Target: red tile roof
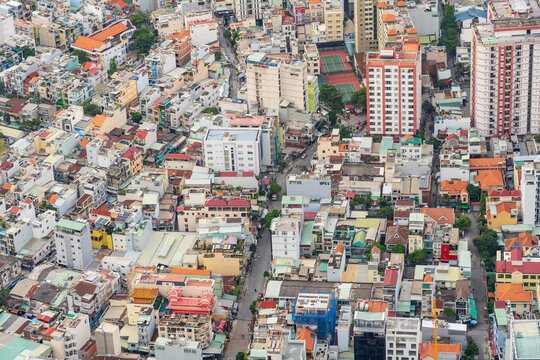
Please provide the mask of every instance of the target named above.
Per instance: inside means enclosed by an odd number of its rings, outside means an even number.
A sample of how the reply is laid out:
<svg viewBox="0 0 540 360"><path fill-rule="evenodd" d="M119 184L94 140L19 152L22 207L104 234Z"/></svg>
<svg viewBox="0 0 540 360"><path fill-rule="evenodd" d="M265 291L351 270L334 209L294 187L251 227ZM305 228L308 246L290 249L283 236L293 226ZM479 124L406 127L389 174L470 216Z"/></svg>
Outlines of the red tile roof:
<svg viewBox="0 0 540 360"><path fill-rule="evenodd" d="M168 153L170 154L166 154L165 157L167 159L174 159L185 160L189 160L191 159L191 155L189 154L176 154Z"/></svg>
<svg viewBox="0 0 540 360"><path fill-rule="evenodd" d="M385 272L384 281L383 286L396 286L398 281L399 271L396 269L387 269Z"/></svg>

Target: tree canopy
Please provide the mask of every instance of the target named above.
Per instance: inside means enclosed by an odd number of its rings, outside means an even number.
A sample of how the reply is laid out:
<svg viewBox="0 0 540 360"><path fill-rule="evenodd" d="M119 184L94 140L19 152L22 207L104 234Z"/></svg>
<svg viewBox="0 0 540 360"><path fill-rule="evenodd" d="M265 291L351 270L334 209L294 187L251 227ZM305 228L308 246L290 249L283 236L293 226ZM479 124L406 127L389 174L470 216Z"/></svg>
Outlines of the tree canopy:
<svg viewBox="0 0 540 360"><path fill-rule="evenodd" d="M449 53L453 54L460 42L459 37L459 29L454 17L455 13L454 6L450 5L446 6L442 21L441 22L441 28L444 34L440 40L440 45L444 45Z"/></svg>
<svg viewBox="0 0 540 360"><path fill-rule="evenodd" d="M331 111L340 112L343 108L343 95L339 92L335 86L325 84L320 87L319 93L319 101L328 107Z"/></svg>
<svg viewBox="0 0 540 360"><path fill-rule="evenodd" d="M88 61L88 58L87 53L81 50L74 50L72 53L72 55L79 57L78 58L79 63L81 64Z"/></svg>
<svg viewBox="0 0 540 360"><path fill-rule="evenodd" d="M23 56L25 59L30 56L35 56L35 49L32 48L28 46L26 46L22 48L22 52Z"/></svg>
<svg viewBox="0 0 540 360"><path fill-rule="evenodd" d="M139 112L133 112L132 111L131 116L132 121L136 122L140 122L142 119L142 114Z"/></svg>
<svg viewBox="0 0 540 360"><path fill-rule="evenodd" d="M406 251L406 246L404 244L398 243L393 246L391 252L394 253L403 253L403 255Z"/></svg>
<svg viewBox="0 0 540 360"><path fill-rule="evenodd" d="M219 111L217 107L207 107L201 112L205 114L211 114L216 115L220 112Z"/></svg>
<svg viewBox="0 0 540 360"><path fill-rule="evenodd" d="M156 42L156 37L154 33L150 32L145 28L137 29L133 34L133 47L139 50L140 53L144 55L148 54L152 46Z"/></svg>
<svg viewBox="0 0 540 360"><path fill-rule="evenodd" d="M273 219L279 217L281 214L281 210L274 209L268 213L264 219L264 223L267 228L270 228L271 223Z"/></svg>
<svg viewBox="0 0 540 360"><path fill-rule="evenodd" d="M273 194L277 194L281 192L282 191L282 187L275 181L271 180L269 183L270 192Z"/></svg>
<svg viewBox="0 0 540 360"><path fill-rule="evenodd" d="M466 189L469 194L469 200L475 202L480 201L481 193L481 189L480 187L473 184L468 184L466 188Z"/></svg>
<svg viewBox="0 0 540 360"><path fill-rule="evenodd" d="M482 254L482 256L487 257L491 257L495 256L497 251L501 248L498 243L497 234L494 230L487 230L486 233L473 239L474 244Z"/></svg>
<svg viewBox="0 0 540 360"><path fill-rule="evenodd" d="M94 116L98 114L101 114L102 112L101 108L97 105L93 103L92 103L87 102L82 104L83 110L85 115L90 116Z"/></svg>
<svg viewBox="0 0 540 360"><path fill-rule="evenodd" d="M216 51L214 54L214 56L216 61L220 61L223 57L223 55L220 51Z"/></svg>
<svg viewBox="0 0 540 360"><path fill-rule="evenodd" d="M472 223L470 219L466 214L462 215L455 221L454 227L460 229L460 230L464 230L470 227Z"/></svg>
<svg viewBox="0 0 540 360"><path fill-rule="evenodd" d="M429 254L424 251L425 250L420 249L412 252L407 256L407 261L412 265L425 263L425 261L429 258Z"/></svg>
<svg viewBox="0 0 540 360"><path fill-rule="evenodd" d="M149 19L148 15L144 13L141 11L136 11L132 16L130 20L134 26L139 27L147 24Z"/></svg>
<svg viewBox="0 0 540 360"><path fill-rule="evenodd" d="M360 90L356 91L351 95L351 99L350 101L355 107L360 108L366 109L367 101L367 89L363 86Z"/></svg>

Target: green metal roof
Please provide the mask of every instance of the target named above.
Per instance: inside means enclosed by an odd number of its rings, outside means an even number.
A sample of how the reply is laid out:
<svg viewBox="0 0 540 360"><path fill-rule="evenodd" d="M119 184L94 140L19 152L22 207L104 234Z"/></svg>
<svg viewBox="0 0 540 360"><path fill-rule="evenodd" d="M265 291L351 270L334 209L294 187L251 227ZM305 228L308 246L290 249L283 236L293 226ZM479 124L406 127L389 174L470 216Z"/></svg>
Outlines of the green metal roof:
<svg viewBox="0 0 540 360"><path fill-rule="evenodd" d="M470 298L469 300L470 310L470 314L472 319L477 320L477 313L475 301L474 299Z"/></svg>
<svg viewBox="0 0 540 360"><path fill-rule="evenodd" d="M61 229L65 229L77 231L83 231L86 227L86 223L79 222L66 219L61 219L57 224L57 228Z"/></svg>

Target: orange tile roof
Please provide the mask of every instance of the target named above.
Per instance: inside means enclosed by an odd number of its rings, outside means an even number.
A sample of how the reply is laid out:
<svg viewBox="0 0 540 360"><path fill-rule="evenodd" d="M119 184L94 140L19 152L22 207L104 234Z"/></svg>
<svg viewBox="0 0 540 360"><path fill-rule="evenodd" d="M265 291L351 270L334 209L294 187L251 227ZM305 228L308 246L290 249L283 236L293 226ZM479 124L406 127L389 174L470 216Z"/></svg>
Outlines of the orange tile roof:
<svg viewBox="0 0 540 360"><path fill-rule="evenodd" d="M424 277L423 282L428 283L429 283L433 282L433 278L428 274L427 273Z"/></svg>
<svg viewBox="0 0 540 360"><path fill-rule="evenodd" d="M305 342L306 353L311 353L313 352L314 344L315 346L316 337L315 333L305 328L302 329L295 334L295 340L304 340Z"/></svg>
<svg viewBox="0 0 540 360"><path fill-rule="evenodd" d="M323 2L320 0L309 0L308 3L310 5L320 4Z"/></svg>
<svg viewBox="0 0 540 360"><path fill-rule="evenodd" d="M387 3L381 2L376 6L381 9L384 8L386 8L387 5L385 4Z"/></svg>
<svg viewBox="0 0 540 360"><path fill-rule="evenodd" d="M8 190L10 190L13 186L13 184L7 183L6 182L3 186L3 189Z"/></svg>
<svg viewBox="0 0 540 360"><path fill-rule="evenodd" d="M192 275L207 276L211 275L211 270L200 269L180 268L172 268L171 271L172 274Z"/></svg>
<svg viewBox="0 0 540 360"><path fill-rule="evenodd" d="M477 175L474 178L475 181L480 183L481 190L487 191L494 187L499 187L504 186L503 176L500 170L479 170Z"/></svg>
<svg viewBox="0 0 540 360"><path fill-rule="evenodd" d="M453 195L464 193L468 193L466 189L468 184L470 184L466 181L452 181L445 180L441 183L441 187L440 190L445 192L449 192L452 196Z"/></svg>
<svg viewBox="0 0 540 360"><path fill-rule="evenodd" d="M420 212L428 216L439 224L446 224L453 225L455 221L454 209L450 208L419 208Z"/></svg>
<svg viewBox="0 0 540 360"><path fill-rule="evenodd" d="M512 209L516 209L516 203L514 202L504 202L497 205L496 204L497 214L504 213L502 212L510 213Z"/></svg>
<svg viewBox="0 0 540 360"><path fill-rule="evenodd" d="M397 6L400 7L406 7L406 5L405 1L398 1Z"/></svg>
<svg viewBox="0 0 540 360"><path fill-rule="evenodd" d="M85 138L84 137L82 141L81 139L80 145L81 145L83 149L86 149L86 147L89 143L89 140Z"/></svg>
<svg viewBox="0 0 540 360"><path fill-rule="evenodd" d="M509 251L513 248L518 247L523 251L523 247L530 247L538 244L538 237L528 232L520 232L518 237L510 238L505 239L505 250Z"/></svg>
<svg viewBox="0 0 540 360"><path fill-rule="evenodd" d="M523 284L512 284L496 283L496 291L495 295L497 300L507 301L514 302L532 302L532 294L529 292L524 290Z"/></svg>
<svg viewBox="0 0 540 360"><path fill-rule="evenodd" d="M439 343L437 347L437 351L439 354L444 353L455 353L458 357L461 353L461 344L445 344ZM420 360L430 357L435 358L435 345L432 343L420 343Z"/></svg>
<svg viewBox="0 0 540 360"><path fill-rule="evenodd" d="M127 26L120 22L99 32L92 36L91 35L91 39L99 41L104 41L111 37L113 37L127 30L128 30Z"/></svg>
<svg viewBox="0 0 540 360"><path fill-rule="evenodd" d="M72 46L80 48L89 51L93 51L100 48L103 44L103 42L98 40L83 36L79 36Z"/></svg>
<svg viewBox="0 0 540 360"><path fill-rule="evenodd" d="M505 164L507 159L503 158L473 158L469 160L469 164L470 168L483 167L488 167L492 166L497 167L501 164Z"/></svg>
<svg viewBox="0 0 540 360"><path fill-rule="evenodd" d="M130 296L135 300L136 298L138 303L151 303L155 298L159 290L158 286L153 288L147 287L136 287Z"/></svg>
<svg viewBox="0 0 540 360"><path fill-rule="evenodd" d="M188 30L183 30L179 32L167 35L167 39L168 38L182 39L189 36L190 35L190 31Z"/></svg>
<svg viewBox="0 0 540 360"><path fill-rule="evenodd" d="M52 195L49 200L49 204L52 205L56 204L55 203L58 199L59 198L58 195L54 194L56 195Z"/></svg>
<svg viewBox="0 0 540 360"><path fill-rule="evenodd" d="M388 304L388 302L380 300L369 300L371 301L363 302L368 304L368 312L385 312L387 308Z"/></svg>
<svg viewBox="0 0 540 360"><path fill-rule="evenodd" d="M93 120L93 124L98 127L101 127L106 119L108 117L104 116L106 115L96 114Z"/></svg>
<svg viewBox="0 0 540 360"><path fill-rule="evenodd" d="M396 21L396 19L394 15L390 14L386 14L382 16L382 21L385 22L392 22Z"/></svg>
<svg viewBox="0 0 540 360"><path fill-rule="evenodd" d="M417 32L415 28L409 28L408 30L407 28L407 33L410 34L416 34Z"/></svg>

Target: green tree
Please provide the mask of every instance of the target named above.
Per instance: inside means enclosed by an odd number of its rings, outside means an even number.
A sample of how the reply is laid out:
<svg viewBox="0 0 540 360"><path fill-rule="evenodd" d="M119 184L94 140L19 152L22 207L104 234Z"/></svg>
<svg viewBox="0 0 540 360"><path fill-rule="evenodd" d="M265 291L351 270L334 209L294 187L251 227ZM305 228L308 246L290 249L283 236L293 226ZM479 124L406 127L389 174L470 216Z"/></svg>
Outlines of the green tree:
<svg viewBox="0 0 540 360"><path fill-rule="evenodd" d="M462 215L455 221L454 227L460 229L460 230L464 230L470 227L472 223L470 219L466 214Z"/></svg>
<svg viewBox="0 0 540 360"><path fill-rule="evenodd" d="M118 70L117 63L115 59L111 59L110 63L109 64L109 68L108 72L109 76L113 74Z"/></svg>
<svg viewBox="0 0 540 360"><path fill-rule="evenodd" d="M211 114L216 115L220 112L219 111L217 107L207 107L201 112L205 114Z"/></svg>
<svg viewBox="0 0 540 360"><path fill-rule="evenodd" d="M223 57L223 55L220 51L216 51L214 54L215 58L216 61L220 61Z"/></svg>
<svg viewBox="0 0 540 360"><path fill-rule="evenodd" d="M368 209L371 207L373 199L372 201L372 198L371 193L368 193L364 198L364 204L367 210Z"/></svg>
<svg viewBox="0 0 540 360"><path fill-rule="evenodd" d="M482 215L485 215L486 213L486 206L487 194L486 192L482 192L480 199L480 209L479 213Z"/></svg>
<svg viewBox="0 0 540 360"><path fill-rule="evenodd" d="M137 27L144 25L146 26L148 22L149 18L147 14L146 14L141 11L136 11L132 16L130 20L131 20L132 24L136 26Z"/></svg>
<svg viewBox="0 0 540 360"><path fill-rule="evenodd" d="M26 46L21 49L22 51L23 56L25 59L30 56L35 56L35 49L32 48L28 46Z"/></svg>
<svg viewBox="0 0 540 360"><path fill-rule="evenodd" d="M379 249L381 253L385 253L386 251L386 246L383 245L379 243L376 243L372 246L371 247L375 246L375 247L379 248Z"/></svg>
<svg viewBox="0 0 540 360"><path fill-rule="evenodd" d="M535 135L534 138L534 139L536 142L540 143L540 133L539 135Z"/></svg>
<svg viewBox="0 0 540 360"><path fill-rule="evenodd" d="M378 212L376 214L377 217L384 217L388 219L393 219L394 211L394 209L390 206L385 206L381 208L380 208Z"/></svg>
<svg viewBox="0 0 540 360"><path fill-rule="evenodd" d="M247 355L243 352L238 352L236 356L236 360L247 360Z"/></svg>
<svg viewBox="0 0 540 360"><path fill-rule="evenodd" d="M3 119L4 123L9 124L11 120L10 114L7 112L6 111L3 115Z"/></svg>
<svg viewBox="0 0 540 360"><path fill-rule="evenodd" d="M270 275L271 274L267 271L266 270L263 274L263 277L269 277Z"/></svg>
<svg viewBox="0 0 540 360"><path fill-rule="evenodd" d="M443 311L448 317L456 319L457 318L457 314L451 309L449 308L445 308Z"/></svg>
<svg viewBox="0 0 540 360"><path fill-rule="evenodd" d="M393 246L391 252L394 253L400 253L404 254L406 251L406 246L404 244L398 243Z"/></svg>
<svg viewBox="0 0 540 360"><path fill-rule="evenodd" d="M420 249L412 252L407 256L407 260L409 264L413 265L425 263L425 261L429 258L429 254L427 254L424 250Z"/></svg>
<svg viewBox="0 0 540 360"><path fill-rule="evenodd" d="M456 70L457 74L462 76L470 73L470 68L468 64L462 63L460 62L456 64Z"/></svg>
<svg viewBox="0 0 540 360"><path fill-rule="evenodd" d="M330 126L334 126L337 122L337 113L333 111L330 111L328 114L328 118L330 125Z"/></svg>
<svg viewBox="0 0 540 360"><path fill-rule="evenodd" d="M343 108L343 95L339 92L335 86L325 84L320 87L319 93L319 101L328 107L332 111L339 113Z"/></svg>
<svg viewBox="0 0 540 360"><path fill-rule="evenodd" d="M457 46L459 45L459 29L454 17L455 13L454 7L450 5L446 6L442 21L441 22L441 28L444 35L445 36L441 36L440 45L446 46L448 52L453 55Z"/></svg>
<svg viewBox="0 0 540 360"><path fill-rule="evenodd" d="M481 193L481 188L478 186L473 185L475 184L468 184L466 188L466 189L469 194L469 200L475 202L480 201Z"/></svg>
<svg viewBox="0 0 540 360"><path fill-rule="evenodd" d="M146 28L142 28L137 30L133 34L133 47L138 50L141 54L145 55L148 54L152 46L156 42L156 37L154 33L150 32Z"/></svg>
<svg viewBox="0 0 540 360"><path fill-rule="evenodd" d="M273 180L269 182L269 186L271 194L277 194L281 192L282 191L282 187L275 181Z"/></svg>
<svg viewBox="0 0 540 360"><path fill-rule="evenodd" d="M133 112L132 111L131 116L132 121L136 122L140 122L142 119L142 114L139 112Z"/></svg>
<svg viewBox="0 0 540 360"><path fill-rule="evenodd" d="M79 63L81 64L88 61L88 58L87 53L81 50L74 50L72 53L72 55L79 57L78 58Z"/></svg>
<svg viewBox="0 0 540 360"><path fill-rule="evenodd" d="M97 105L93 103L92 103L87 102L82 104L83 110L85 115L90 116L94 116L102 113L102 109Z"/></svg>
<svg viewBox="0 0 540 360"><path fill-rule="evenodd" d="M339 128L340 138L350 138L353 132L353 131L350 127L342 126Z"/></svg>
<svg viewBox="0 0 540 360"><path fill-rule="evenodd" d="M267 228L270 228L271 223L273 219L279 217L281 214L281 210L274 209L268 213L264 219L264 223Z"/></svg>
<svg viewBox="0 0 540 360"><path fill-rule="evenodd" d="M497 233L492 230L487 230L485 234L478 236L473 239L474 244L480 252L481 252L482 256L488 257L492 257L496 255L496 253L500 248L497 237Z"/></svg>
<svg viewBox="0 0 540 360"><path fill-rule="evenodd" d="M0 292L0 306L7 306L10 298L10 294L8 290L3 290L1 291Z"/></svg>
<svg viewBox="0 0 540 360"><path fill-rule="evenodd" d="M426 99L422 104L422 111L426 114L430 115L434 114L436 109L428 99Z"/></svg>
<svg viewBox="0 0 540 360"><path fill-rule="evenodd" d="M357 108L359 108L366 109L367 103L367 90L364 86L359 90L354 92L351 96L350 102Z"/></svg>
<svg viewBox="0 0 540 360"><path fill-rule="evenodd" d="M479 355L479 349L477 345L473 342L472 342L468 344L465 350L465 354L474 356L475 355Z"/></svg>

